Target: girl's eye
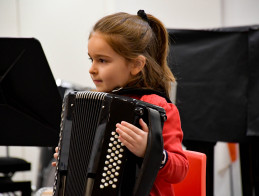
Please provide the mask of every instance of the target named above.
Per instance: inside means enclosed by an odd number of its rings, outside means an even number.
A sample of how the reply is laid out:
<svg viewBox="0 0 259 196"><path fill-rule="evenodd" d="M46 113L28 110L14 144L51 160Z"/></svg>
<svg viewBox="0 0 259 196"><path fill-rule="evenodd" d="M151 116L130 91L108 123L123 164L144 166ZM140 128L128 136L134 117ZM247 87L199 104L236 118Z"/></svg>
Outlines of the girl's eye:
<svg viewBox="0 0 259 196"><path fill-rule="evenodd" d="M96 58L96 62L98 60L98 62L102 63L106 63L107 61L105 59L101 58L97 59ZM89 60L93 63L94 59L90 57L89 56Z"/></svg>
<svg viewBox="0 0 259 196"><path fill-rule="evenodd" d="M99 62L104 63L107 61L105 60L100 58L99 61Z"/></svg>

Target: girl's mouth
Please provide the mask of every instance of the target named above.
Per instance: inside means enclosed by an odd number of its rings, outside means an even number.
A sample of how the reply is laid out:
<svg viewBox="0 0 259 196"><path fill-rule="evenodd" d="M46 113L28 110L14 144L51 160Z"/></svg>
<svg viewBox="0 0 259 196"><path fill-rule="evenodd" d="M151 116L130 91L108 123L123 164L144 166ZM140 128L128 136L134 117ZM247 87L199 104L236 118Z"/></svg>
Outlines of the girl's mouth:
<svg viewBox="0 0 259 196"><path fill-rule="evenodd" d="M103 81L101 80L94 80L92 81L96 84L99 84Z"/></svg>

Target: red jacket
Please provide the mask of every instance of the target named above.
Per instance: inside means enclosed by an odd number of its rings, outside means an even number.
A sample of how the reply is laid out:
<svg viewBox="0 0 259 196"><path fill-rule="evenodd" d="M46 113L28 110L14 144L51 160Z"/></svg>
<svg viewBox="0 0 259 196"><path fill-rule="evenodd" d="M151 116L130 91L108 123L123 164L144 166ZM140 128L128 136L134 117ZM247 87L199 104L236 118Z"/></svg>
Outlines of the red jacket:
<svg viewBox="0 0 259 196"><path fill-rule="evenodd" d="M181 127L180 118L178 110L174 104L168 102L163 98L154 94L149 95L143 95L142 97L132 96L133 98L159 106L164 108L166 112L167 118L166 123L165 121L163 129L164 149L166 150L168 155L168 159L164 167L159 170L157 177L150 193L151 196L174 196L174 191L172 185L173 183L177 183L183 180L187 173L189 166L188 160L183 152L182 145L183 133Z"/></svg>

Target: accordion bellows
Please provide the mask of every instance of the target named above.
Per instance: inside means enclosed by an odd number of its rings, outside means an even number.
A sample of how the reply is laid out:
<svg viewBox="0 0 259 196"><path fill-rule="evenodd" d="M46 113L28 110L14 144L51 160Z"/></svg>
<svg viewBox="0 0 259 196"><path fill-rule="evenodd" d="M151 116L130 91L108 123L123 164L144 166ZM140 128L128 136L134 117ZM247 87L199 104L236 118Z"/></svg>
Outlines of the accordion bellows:
<svg viewBox="0 0 259 196"><path fill-rule="evenodd" d="M166 116L164 109L160 107L137 100L132 98L114 94L88 91L71 92L66 96L63 102L63 110L61 115L60 138L58 146L59 150L53 193L56 196L63 195L68 196L72 195L83 196L125 196L129 195L140 196L148 195L154 182L161 163L163 147L162 129ZM149 128L148 143L145 156L144 158L139 158L134 155L121 143L115 130L116 124L125 121L138 126L139 117L147 123Z"/></svg>

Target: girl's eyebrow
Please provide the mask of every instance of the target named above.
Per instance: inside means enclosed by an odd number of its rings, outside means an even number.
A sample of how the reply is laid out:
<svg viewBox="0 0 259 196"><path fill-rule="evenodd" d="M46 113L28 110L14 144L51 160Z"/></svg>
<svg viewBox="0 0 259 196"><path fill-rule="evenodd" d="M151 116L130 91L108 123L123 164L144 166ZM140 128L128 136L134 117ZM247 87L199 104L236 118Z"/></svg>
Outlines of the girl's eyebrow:
<svg viewBox="0 0 259 196"><path fill-rule="evenodd" d="M100 54L96 54L92 56L96 58L104 57L107 58L111 58L111 57L106 55ZM88 56L91 57L92 57L89 53L88 52Z"/></svg>

